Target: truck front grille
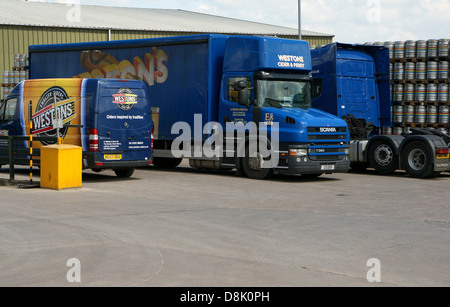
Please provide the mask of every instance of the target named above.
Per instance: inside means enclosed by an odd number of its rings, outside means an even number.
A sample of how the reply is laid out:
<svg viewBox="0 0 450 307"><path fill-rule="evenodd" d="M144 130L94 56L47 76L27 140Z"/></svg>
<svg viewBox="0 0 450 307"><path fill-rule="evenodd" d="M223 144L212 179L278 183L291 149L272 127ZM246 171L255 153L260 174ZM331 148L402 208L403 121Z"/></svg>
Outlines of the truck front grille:
<svg viewBox="0 0 450 307"><path fill-rule="evenodd" d="M348 147L347 140L347 127L308 127L309 152L309 156L311 160L322 161L331 161L340 160L344 158L346 154L346 148Z"/></svg>

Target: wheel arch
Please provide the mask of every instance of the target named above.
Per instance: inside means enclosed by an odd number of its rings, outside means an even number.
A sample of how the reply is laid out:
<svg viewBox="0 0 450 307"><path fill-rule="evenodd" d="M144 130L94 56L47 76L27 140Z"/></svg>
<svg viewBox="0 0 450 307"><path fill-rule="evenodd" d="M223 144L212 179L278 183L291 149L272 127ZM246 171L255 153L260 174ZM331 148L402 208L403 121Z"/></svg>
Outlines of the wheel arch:
<svg viewBox="0 0 450 307"><path fill-rule="evenodd" d="M241 159L245 156L245 152L250 142L250 141L254 141L258 142L257 144L259 145L259 142L263 136L268 145L269 144L270 148L272 148L272 143L270 137L263 135L259 135L257 136L252 134L246 133L245 138L243 141L238 141L237 143L235 157L236 161L236 165L240 164L241 162L237 161Z"/></svg>
<svg viewBox="0 0 450 307"><path fill-rule="evenodd" d="M412 135L407 137L401 142L401 143L398 149L401 154L403 150L408 144L409 144L416 141L419 141L425 144L431 151L433 156L433 161L431 162L435 163L436 161L436 147L443 147L447 146L447 145L441 137L434 135ZM401 160L400 158L400 160L400 166L403 170L403 166Z"/></svg>
<svg viewBox="0 0 450 307"><path fill-rule="evenodd" d="M373 144L377 142L378 141L385 141L389 143L394 149L397 156L399 156L401 151L400 152L400 147L405 138L404 136L398 135L382 135L378 136L375 136L370 139L365 150L364 155L364 159L365 161L369 161L369 159L368 155Z"/></svg>

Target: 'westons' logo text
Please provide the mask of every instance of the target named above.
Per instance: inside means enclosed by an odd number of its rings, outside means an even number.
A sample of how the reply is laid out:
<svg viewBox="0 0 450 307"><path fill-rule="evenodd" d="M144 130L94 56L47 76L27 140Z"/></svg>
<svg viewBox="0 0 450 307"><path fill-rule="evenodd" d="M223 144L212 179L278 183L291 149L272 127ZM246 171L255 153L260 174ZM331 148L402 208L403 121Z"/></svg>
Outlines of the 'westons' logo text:
<svg viewBox="0 0 450 307"><path fill-rule="evenodd" d="M55 125L57 118L61 120L63 126L60 130L60 137L65 137L68 129L67 125L69 125L72 120L76 119L76 115L75 108L76 98L69 98L66 92L61 87L54 87L47 90L41 97L37 105L35 113L32 116L33 127L32 132L33 135L42 135L50 137L56 137L56 132ZM42 142L50 145L53 142ZM55 107L55 97L56 99L56 110Z"/></svg>
<svg viewBox="0 0 450 307"><path fill-rule="evenodd" d="M98 50L86 50L81 53L81 65L86 72L79 74L73 77L80 78L97 78L141 80L146 82L149 86L153 86L155 82L161 84L167 80L169 72L167 66L164 64L168 62L168 55L163 50L153 47L150 52L145 53L143 58L136 56L132 59L119 61L116 57L108 53Z"/></svg>
<svg viewBox="0 0 450 307"><path fill-rule="evenodd" d="M117 93L113 95L113 103L115 103L120 109L124 111L129 111L136 103L137 105L137 95L134 95L132 91L128 88L121 88Z"/></svg>
<svg viewBox="0 0 450 307"><path fill-rule="evenodd" d="M288 68L304 68L305 66L304 61L304 57L302 56L288 55L278 55L278 61L279 59L278 65L279 67Z"/></svg>

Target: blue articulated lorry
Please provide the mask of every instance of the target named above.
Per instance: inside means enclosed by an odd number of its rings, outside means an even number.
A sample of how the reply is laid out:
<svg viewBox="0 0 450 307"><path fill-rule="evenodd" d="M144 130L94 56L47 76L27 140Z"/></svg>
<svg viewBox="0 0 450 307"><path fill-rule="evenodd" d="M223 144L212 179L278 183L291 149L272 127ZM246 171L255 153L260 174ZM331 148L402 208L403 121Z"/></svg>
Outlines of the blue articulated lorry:
<svg viewBox="0 0 450 307"><path fill-rule="evenodd" d="M350 136L346 122L339 117L311 107L311 56L308 42L269 37L235 36L209 34L202 35L118 41L53 45L38 45L29 47L30 65L30 78L111 78L143 80L147 83L154 122L154 149L153 164L158 167L177 167L184 158L188 158L193 168L236 169L237 173L256 179L265 179L276 173L299 174L312 177L339 172L347 172L350 166L349 153Z"/></svg>
<svg viewBox="0 0 450 307"><path fill-rule="evenodd" d="M424 128L412 128L410 134L394 135L382 135L382 127L392 127L391 118L390 63L389 49L383 46L360 45L333 43L311 51L313 70L313 91L312 106L345 119L348 123L351 136L350 148L351 158L351 167L356 169L371 167L381 174L390 174L400 169L405 170L411 177L425 178L450 170L449 155L450 138L437 131Z"/></svg>

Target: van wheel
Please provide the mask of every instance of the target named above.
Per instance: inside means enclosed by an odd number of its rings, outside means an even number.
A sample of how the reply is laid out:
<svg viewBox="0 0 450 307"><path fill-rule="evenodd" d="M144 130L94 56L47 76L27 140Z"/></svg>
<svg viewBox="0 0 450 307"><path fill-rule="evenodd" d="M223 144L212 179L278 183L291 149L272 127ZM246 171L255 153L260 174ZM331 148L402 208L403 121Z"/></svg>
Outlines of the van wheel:
<svg viewBox="0 0 450 307"><path fill-rule="evenodd" d="M381 174L392 174L398 169L399 165L398 158L394 147L387 141L380 140L375 142L372 145L369 150L369 160L372 167L374 167L377 172Z"/></svg>
<svg viewBox="0 0 450 307"><path fill-rule="evenodd" d="M254 179L262 180L271 178L273 175L273 168L265 168L261 167L261 163L264 158L259 152L255 152L250 154L247 147L245 156L242 160L242 166L243 170L247 177Z"/></svg>
<svg viewBox="0 0 450 307"><path fill-rule="evenodd" d="M154 158L152 163L155 167L160 168L174 168L180 165L181 164L183 159L181 158Z"/></svg>
<svg viewBox="0 0 450 307"><path fill-rule="evenodd" d="M433 154L430 148L424 143L419 141L415 141L407 145L404 149L402 153L402 163L403 167L407 174L412 177L419 178L428 178L432 177L434 173L433 164Z"/></svg>
<svg viewBox="0 0 450 307"><path fill-rule="evenodd" d="M125 169L114 169L115 175L121 178L128 178L132 176L135 170L135 168L129 168Z"/></svg>

